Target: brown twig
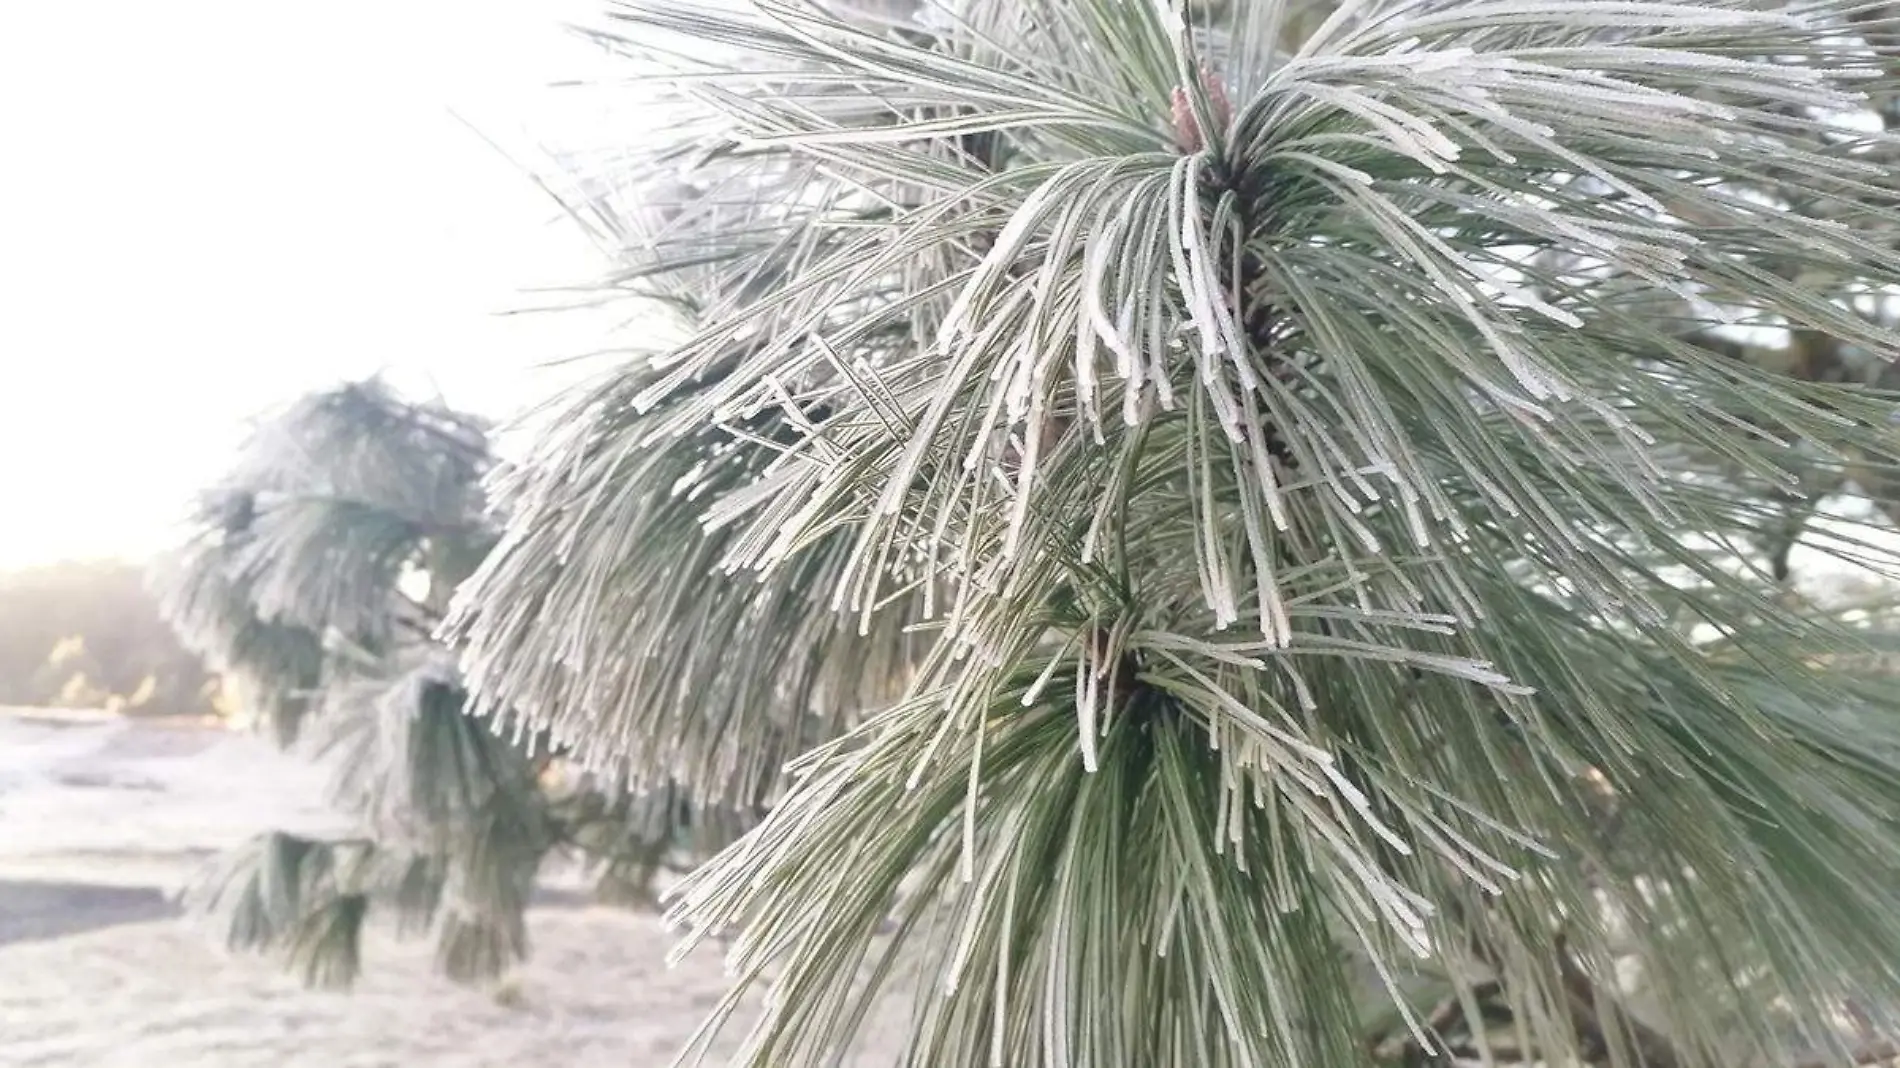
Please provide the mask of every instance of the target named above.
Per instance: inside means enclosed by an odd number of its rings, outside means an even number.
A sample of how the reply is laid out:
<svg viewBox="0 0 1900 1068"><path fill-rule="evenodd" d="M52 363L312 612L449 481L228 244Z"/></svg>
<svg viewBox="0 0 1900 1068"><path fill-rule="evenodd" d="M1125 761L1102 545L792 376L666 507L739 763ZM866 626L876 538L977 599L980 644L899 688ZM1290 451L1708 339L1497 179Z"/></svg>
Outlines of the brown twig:
<svg viewBox="0 0 1900 1068"><path fill-rule="evenodd" d="M1603 997L1593 980L1572 960L1564 935L1558 934L1556 954L1560 977L1580 1044L1589 1043L1608 1053L1610 1034L1597 1006L1614 1000ZM1641 1063L1650 1068L1681 1068L1688 1063L1669 1036L1645 1023L1623 1008L1617 1007L1614 1012L1615 1024L1634 1049Z"/></svg>
<svg viewBox="0 0 1900 1068"><path fill-rule="evenodd" d="M1461 1024L1474 1033L1484 1024L1481 1018L1476 1027L1466 1024L1466 1002L1479 1005L1482 1017L1482 1003L1501 995L1501 985L1493 979L1473 985L1467 992L1467 998L1450 995L1440 1001L1424 1021L1424 1028L1439 1045L1436 1051L1426 1048L1406 1029L1378 1043L1372 1051L1375 1058L1381 1060L1397 1060L1407 1064L1428 1063L1439 1057L1462 1057L1467 1047L1452 1043L1448 1038Z"/></svg>
<svg viewBox="0 0 1900 1068"><path fill-rule="evenodd" d="M1900 1058L1900 1046L1891 1041L1879 1041L1849 1053L1846 1061L1831 1057L1819 1055L1810 1056L1795 1062L1790 1068L1838 1068L1866 1066L1886 1063Z"/></svg>

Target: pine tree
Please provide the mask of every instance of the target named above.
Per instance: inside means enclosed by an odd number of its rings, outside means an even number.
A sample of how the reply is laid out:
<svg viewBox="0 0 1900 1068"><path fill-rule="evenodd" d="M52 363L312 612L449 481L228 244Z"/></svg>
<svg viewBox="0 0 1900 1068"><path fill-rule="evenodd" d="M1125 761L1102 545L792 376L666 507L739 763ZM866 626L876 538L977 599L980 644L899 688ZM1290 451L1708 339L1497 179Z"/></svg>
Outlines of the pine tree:
<svg viewBox="0 0 1900 1068"><path fill-rule="evenodd" d="M225 480L201 497L188 542L155 573L166 611L179 631L235 689L243 708L285 746L301 738L335 768L333 801L357 823L356 833L333 839L272 830L220 861L193 894L197 907L221 917L232 948L279 953L313 985L346 985L359 974L363 924L383 911L403 934L432 936L442 971L463 982L493 977L528 953L524 918L540 869L557 851L575 855L599 873L602 892L633 902L649 896L654 877L696 833L734 835L737 828L713 818L694 821L677 792L663 788L632 795L574 769L532 731L503 737L466 713L467 695L452 651L434 637L452 593L496 540L480 481L495 465L485 422L436 404L410 404L375 379L310 395L260 425Z"/></svg>
<svg viewBox="0 0 1900 1068"><path fill-rule="evenodd" d="M1900 11L1860 0L1348 0L1344 3L968 0L876 10L624 0L597 38L639 70L671 72L667 131L567 158L561 195L623 263L613 285L672 316L683 340L641 355L582 398L525 465L495 482L509 523L455 613L478 709L644 786L675 782L701 804L771 795L770 815L678 888L672 914L696 942L730 931L738 985L773 988L741 1063L830 1064L880 995L913 997L910 1065L1420 1065L1455 1058L1661 1066L1834 1063L1877 1054L1900 1000L1900 720L1888 614L1821 604L1793 584L1793 560L1890 579L1895 498L1896 69Z"/></svg>

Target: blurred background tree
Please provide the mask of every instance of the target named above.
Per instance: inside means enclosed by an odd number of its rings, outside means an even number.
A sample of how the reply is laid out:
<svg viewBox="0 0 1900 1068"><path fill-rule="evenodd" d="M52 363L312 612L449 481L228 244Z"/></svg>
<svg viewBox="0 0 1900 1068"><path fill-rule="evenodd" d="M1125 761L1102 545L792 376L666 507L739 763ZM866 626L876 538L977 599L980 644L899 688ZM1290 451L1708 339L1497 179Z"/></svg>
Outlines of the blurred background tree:
<svg viewBox="0 0 1900 1068"><path fill-rule="evenodd" d="M494 977L528 952L523 916L545 862L564 854L597 873L601 896L624 903L649 901L653 879L679 855L711 848L694 837L736 833L703 814L689 813L666 788L628 795L562 761L541 733L496 734L495 724L465 715L467 697L453 654L433 636L455 588L495 543L494 517L486 510L480 482L495 463L485 422L437 404L408 403L374 379L307 396L259 425L227 478L204 494L193 516L191 539L154 572L164 610L181 635L229 680L240 709L280 743L304 746L334 769L333 801L359 821L358 833L329 841L270 831L227 859L194 895L195 905L221 916L232 947L280 953L311 983L342 986L357 976L363 923L384 913L404 932L432 936L443 972L464 982Z"/></svg>
<svg viewBox="0 0 1900 1068"><path fill-rule="evenodd" d="M138 715L203 715L217 712L219 685L196 654L186 649L162 618L156 602L144 585L144 568L122 561L74 561L0 574L0 705L108 708Z"/></svg>

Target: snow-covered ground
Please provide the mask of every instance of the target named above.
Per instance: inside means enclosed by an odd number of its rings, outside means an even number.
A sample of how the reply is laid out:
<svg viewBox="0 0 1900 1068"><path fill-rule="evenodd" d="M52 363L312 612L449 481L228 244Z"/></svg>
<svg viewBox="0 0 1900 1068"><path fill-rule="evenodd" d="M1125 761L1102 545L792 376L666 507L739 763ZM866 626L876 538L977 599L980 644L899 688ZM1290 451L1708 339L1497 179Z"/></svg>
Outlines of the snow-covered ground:
<svg viewBox="0 0 1900 1068"><path fill-rule="evenodd" d="M176 725L103 716L0 710L0 879L61 880L131 886L170 886L188 877L206 857L272 827L317 832L344 826L323 803L324 772L315 765L280 752L259 738L192 724Z"/></svg>
<svg viewBox="0 0 1900 1068"><path fill-rule="evenodd" d="M64 938L0 947L0 1064L13 1068L482 1068L590 1068L664 1066L722 992L720 970L714 961L691 960L669 971L662 962L667 940L652 919L604 910L549 910L535 912L531 924L535 956L518 974L496 990L461 989L433 975L428 945L371 937L363 980L349 993L306 991L266 960L230 957L214 950L200 930L175 921L121 926Z"/></svg>
<svg viewBox="0 0 1900 1068"><path fill-rule="evenodd" d="M432 974L429 945L371 933L362 983L348 994L306 991L269 961L226 955L203 930L170 917L159 891L174 891L213 853L270 827L318 831L337 821L321 802L322 772L249 737L198 727L170 727L108 719L58 723L0 711L0 1068L500 1068L642 1068L666 1064L725 990L720 962L702 953L669 970L663 959L671 939L653 917L599 908L549 907L531 914L532 961L491 990L460 988ZM894 1045L867 1047L862 1064L890 1064Z"/></svg>

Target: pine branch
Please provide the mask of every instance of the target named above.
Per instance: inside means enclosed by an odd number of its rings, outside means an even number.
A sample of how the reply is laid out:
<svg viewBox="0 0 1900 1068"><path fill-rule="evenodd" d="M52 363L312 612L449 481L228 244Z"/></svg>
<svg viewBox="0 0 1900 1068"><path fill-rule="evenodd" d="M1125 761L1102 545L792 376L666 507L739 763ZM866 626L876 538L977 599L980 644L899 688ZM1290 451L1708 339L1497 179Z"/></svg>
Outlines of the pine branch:
<svg viewBox="0 0 1900 1068"><path fill-rule="evenodd" d="M1795 539L1778 500L1900 469L1889 395L1859 387L1859 354L1900 350L1900 335L1846 295L1900 284L1890 137L1835 121L1897 84L1865 6L1439 3L1352 6L975 0L920 34L787 2L730 10L632 1L616 9L627 56L674 57L680 138L591 160L574 212L627 252L616 283L694 309L679 338L583 398L527 465L496 486L511 526L453 613L478 699L593 763L707 802L767 807L756 828L684 883L672 909L698 940L733 932L738 973L776 988L740 1063L820 1064L843 1054L902 953L942 995L917 1003L908 1056L919 1063L1345 1063L1362 1056L1359 960L1414 1024L1397 975L1451 953L1450 933L1499 948L1519 1054L1693 1067L1777 1051L1769 1011L1812 1024L1844 996L1890 991L1900 894L1900 750L1888 682L1843 658L1885 639L1782 595ZM1641 966L1668 1024L1639 1021L1588 969L1616 958ZM1900 572L1866 524L1831 550L1868 571ZM1787 331L1789 346L1759 345L1735 326Z"/></svg>

